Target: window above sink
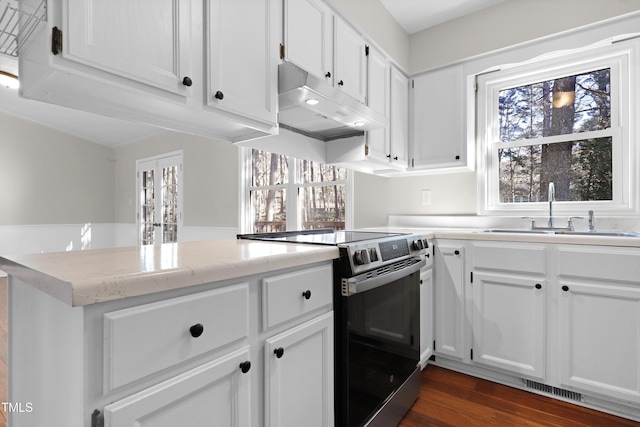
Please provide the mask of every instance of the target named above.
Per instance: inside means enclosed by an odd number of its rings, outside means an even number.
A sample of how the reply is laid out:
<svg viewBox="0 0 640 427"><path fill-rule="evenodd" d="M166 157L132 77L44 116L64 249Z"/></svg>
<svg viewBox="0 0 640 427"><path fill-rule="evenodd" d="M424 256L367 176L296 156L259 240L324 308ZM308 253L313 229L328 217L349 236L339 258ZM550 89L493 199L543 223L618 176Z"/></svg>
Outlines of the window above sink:
<svg viewBox="0 0 640 427"><path fill-rule="evenodd" d="M640 59L640 40L636 38L615 43L609 42L569 52L558 52L477 76L477 120L479 213L486 215L539 215L547 209L547 187L549 182L555 182L556 196L554 211L561 215L571 215L592 209L606 215L630 215L639 213L638 179L634 177L640 167L637 147L629 142L636 139L638 112L633 106L639 102L637 70Z"/></svg>

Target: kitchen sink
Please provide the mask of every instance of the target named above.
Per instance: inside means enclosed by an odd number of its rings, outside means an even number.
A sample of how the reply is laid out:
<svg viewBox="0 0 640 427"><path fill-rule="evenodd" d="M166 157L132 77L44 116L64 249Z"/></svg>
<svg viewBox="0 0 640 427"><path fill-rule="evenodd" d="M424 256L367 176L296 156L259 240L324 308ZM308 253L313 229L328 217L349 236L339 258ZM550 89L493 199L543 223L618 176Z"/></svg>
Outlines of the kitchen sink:
<svg viewBox="0 0 640 427"><path fill-rule="evenodd" d="M487 229L480 231L484 233L506 233L529 234L566 235L600 236L617 237L633 237L637 238L640 237L640 233L625 231L577 231L565 229L549 229L541 228L539 229Z"/></svg>

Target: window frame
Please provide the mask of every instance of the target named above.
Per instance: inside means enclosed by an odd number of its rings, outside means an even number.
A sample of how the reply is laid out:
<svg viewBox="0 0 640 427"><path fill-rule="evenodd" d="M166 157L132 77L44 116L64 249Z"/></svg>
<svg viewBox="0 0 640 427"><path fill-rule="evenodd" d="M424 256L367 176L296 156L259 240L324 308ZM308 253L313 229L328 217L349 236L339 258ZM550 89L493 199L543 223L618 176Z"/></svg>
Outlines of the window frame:
<svg viewBox="0 0 640 427"><path fill-rule="evenodd" d="M283 155L288 158L288 176L287 183L268 186L252 186L252 148L242 146L239 151L239 167L240 177L239 192L240 233L253 233L253 222L254 214L251 199L251 190L256 189L264 190L273 189L284 189L287 195L286 202L286 230L290 231L302 229L299 217L300 210L298 204L299 189L307 187L332 185L337 182L345 185L345 229L353 228L353 173L352 169L346 169L346 179L342 181L330 181L309 183L297 182L299 176L300 166L302 159L288 155ZM322 163L324 163L320 160L305 159ZM292 193L297 197L289 197Z"/></svg>
<svg viewBox="0 0 640 427"><path fill-rule="evenodd" d="M499 192L499 163L498 148L571 141L608 136L612 137L612 164L613 196L611 201L554 201L554 213L562 215L583 214L590 210L609 215L637 215L640 211L638 206L640 186L637 182L639 164L638 157L639 149L631 142L636 141L638 117L638 88L639 52L640 38L635 38L615 43L611 40L575 50L556 52L538 57L526 62L497 67L490 71L476 75L476 130L478 157L477 181L478 185L478 214L483 215L516 215L539 216L548 209L548 202L501 203ZM604 68L611 68L611 125L610 129L516 141L509 143L499 143L499 94L501 90L596 70Z"/></svg>

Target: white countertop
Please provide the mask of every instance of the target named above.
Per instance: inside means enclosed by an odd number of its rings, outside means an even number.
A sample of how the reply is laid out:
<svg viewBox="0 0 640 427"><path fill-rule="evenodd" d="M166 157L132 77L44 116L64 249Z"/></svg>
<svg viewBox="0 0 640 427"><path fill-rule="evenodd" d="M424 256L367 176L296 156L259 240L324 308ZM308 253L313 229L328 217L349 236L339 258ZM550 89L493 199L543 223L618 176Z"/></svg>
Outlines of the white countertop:
<svg viewBox="0 0 640 427"><path fill-rule="evenodd" d="M32 285L71 306L81 306L133 296L256 274L334 259L339 256L337 247L228 239L119 248L0 257L0 269Z"/></svg>

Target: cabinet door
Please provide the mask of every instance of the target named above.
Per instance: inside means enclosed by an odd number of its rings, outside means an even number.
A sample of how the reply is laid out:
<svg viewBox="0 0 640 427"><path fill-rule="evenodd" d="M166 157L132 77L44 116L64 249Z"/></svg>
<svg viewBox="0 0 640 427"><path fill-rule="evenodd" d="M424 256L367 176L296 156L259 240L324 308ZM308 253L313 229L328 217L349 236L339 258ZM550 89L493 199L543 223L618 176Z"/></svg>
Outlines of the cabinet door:
<svg viewBox="0 0 640 427"><path fill-rule="evenodd" d="M368 106L387 117L389 117L390 101L390 65L388 60L379 52L375 48L370 47L367 59L368 63L367 72L367 102ZM389 159L386 157L389 153L388 143L389 135L389 128L381 128L367 132L367 137L368 155L370 159L379 161L381 163L388 163Z"/></svg>
<svg viewBox="0 0 640 427"><path fill-rule="evenodd" d="M545 375L544 363L545 359L545 282L541 279L518 276L483 273L475 273L473 279L473 305L472 322L473 344L473 362L479 364L504 369L518 374L540 379L544 379Z"/></svg>
<svg viewBox="0 0 640 427"><path fill-rule="evenodd" d="M284 25L285 55L286 59L319 78L326 78L329 82L333 82L333 23L334 15L325 3L320 0L285 0L284 7Z"/></svg>
<svg viewBox="0 0 640 427"><path fill-rule="evenodd" d="M191 41L190 34L191 7L189 0L146 0L133 2L124 0L96 1L86 0L73 1L63 0L62 4L66 19L63 19L63 47L61 53L64 58L135 81L167 91L183 95L187 94L187 87L182 83L185 77L191 77L190 58Z"/></svg>
<svg viewBox="0 0 640 427"><path fill-rule="evenodd" d="M432 268L421 270L420 277L420 360L422 368L426 366L428 360L432 355L434 350L433 348L434 332L433 327L434 315L433 311L434 307L433 294L433 281Z"/></svg>
<svg viewBox="0 0 640 427"><path fill-rule="evenodd" d="M334 85L361 102L365 104L366 96L366 65L365 40L349 25L342 19L335 17L335 72Z"/></svg>
<svg viewBox="0 0 640 427"><path fill-rule="evenodd" d="M266 340L265 345L265 427L334 426L333 375L333 313L330 312Z"/></svg>
<svg viewBox="0 0 640 427"><path fill-rule="evenodd" d="M466 151L464 109L464 81L461 64L425 73L414 78L413 87L413 111L412 132L413 166L417 168L441 168L461 166L466 164Z"/></svg>
<svg viewBox="0 0 640 427"><path fill-rule="evenodd" d="M561 362L560 371L562 385L572 389L576 389L608 396L626 402L640 403L640 288L636 283L632 286L624 286L602 280L597 283L586 283L561 280L559 293Z"/></svg>
<svg viewBox="0 0 640 427"><path fill-rule="evenodd" d="M464 262L464 249L462 245L455 243L439 243L435 246L434 269L434 286L435 344L434 349L437 354L461 360L464 358L464 339L463 335L465 322L464 301L464 277L465 273Z"/></svg>
<svg viewBox="0 0 640 427"><path fill-rule="evenodd" d="M215 419L215 425L241 427L251 426L250 381L250 371L243 373L240 365L249 360L249 351L247 347L217 359L160 384L109 405L104 408L105 427L129 427L151 426L155 427L200 426L211 425Z"/></svg>
<svg viewBox="0 0 640 427"><path fill-rule="evenodd" d="M277 57L271 42L273 29L271 8L272 0L252 0L234 1L213 0L204 3L208 6L207 15L208 68L207 105L256 120L276 125Z"/></svg>
<svg viewBox="0 0 640 427"><path fill-rule="evenodd" d="M408 165L408 126L409 104L408 94L409 87L408 79L401 71L394 67L391 67L391 97L390 120L390 149L392 162L400 164L407 168Z"/></svg>

